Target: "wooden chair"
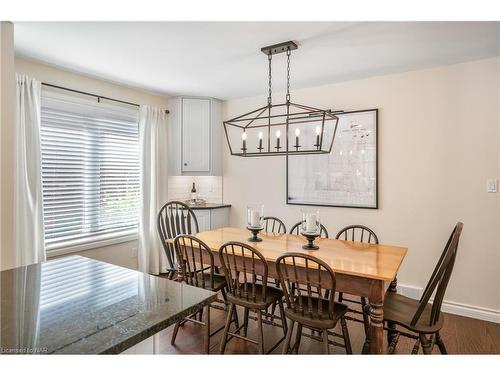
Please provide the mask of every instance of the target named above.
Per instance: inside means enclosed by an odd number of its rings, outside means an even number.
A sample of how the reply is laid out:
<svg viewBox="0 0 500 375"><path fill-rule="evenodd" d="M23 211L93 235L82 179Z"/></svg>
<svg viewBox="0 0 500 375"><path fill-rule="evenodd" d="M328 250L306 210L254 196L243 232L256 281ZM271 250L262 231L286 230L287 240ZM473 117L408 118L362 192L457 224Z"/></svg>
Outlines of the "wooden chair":
<svg viewBox="0 0 500 375"><path fill-rule="evenodd" d="M220 246L219 253L221 267L225 275L228 289L227 299L230 304L229 312L220 345L220 354L224 353L227 342L234 337L253 343L258 346L259 354L270 353L285 339L287 328L282 299L283 295L282 291L267 285L268 273L268 266L264 257L258 250L246 244L238 242L229 242ZM265 353L263 329L263 314L275 300L279 305L284 335L272 348ZM247 337L248 320L250 310L256 313L258 327L257 331L258 335L257 341ZM230 333L231 317L236 310L236 305L244 308L244 323L234 331ZM244 333L239 334L242 328Z"/></svg>
<svg viewBox="0 0 500 375"><path fill-rule="evenodd" d="M276 267L284 293L286 303L285 314L291 321L283 349L283 355L292 352L298 353L303 327L321 332L321 339L317 336L307 336L323 342L325 354L329 354L329 344L344 347L348 354L352 353L345 315L348 309L346 305L334 301L336 280L333 270L323 261L313 256L301 253L287 253L277 258ZM296 322L298 324L294 346L290 349L290 344L293 328ZM342 329L342 336L331 331L340 319ZM330 335L342 337L344 341L343 345L329 339ZM328 290L329 299L325 299L321 297ZM305 292L299 286L305 286ZM297 267L298 263L302 267Z"/></svg>
<svg viewBox="0 0 500 375"><path fill-rule="evenodd" d="M424 354L431 354L435 343L442 354L447 354L446 348L440 336L440 331L443 325L444 319L441 313L441 308L448 283L452 273L457 252L459 240L463 227L462 223L458 222L448 240L420 300L415 300L396 293L387 293L384 304L384 319L392 339L389 344L389 353L394 353L400 335L417 340L416 341L411 354L417 354L421 343ZM428 302L435 292L432 303ZM398 329L398 326L403 327L404 331ZM406 332L408 331L415 333L416 335Z"/></svg>
<svg viewBox="0 0 500 375"><path fill-rule="evenodd" d="M175 238L174 243L177 259L180 265L179 270L178 280L190 285L216 292L221 292L226 302L226 280L224 276L217 273L217 269L214 265L214 257L209 247L202 241L190 235L180 235ZM205 308L198 311L185 320L204 326L204 349L206 354L209 354L210 338L225 327L221 327L214 332L210 332L210 307L216 306L206 306ZM171 343L174 346L179 327L185 322L178 322L174 327ZM203 320L203 313L205 313L205 320ZM196 315L200 316L196 319Z"/></svg>
<svg viewBox="0 0 500 375"><path fill-rule="evenodd" d="M283 234L287 232L285 224L279 218L270 216L268 216L263 218L264 224L264 231L270 233L274 233Z"/></svg>
<svg viewBox="0 0 500 375"><path fill-rule="evenodd" d="M303 222L304 221L300 221L293 226L290 231L290 234L293 234L300 235L300 227ZM328 232L326 228L323 224L320 224L320 237L323 238L329 238L329 236ZM325 295L326 298L329 298L327 297L329 296ZM300 288L303 288L303 286L300 286ZM310 332L313 333L314 333L314 331Z"/></svg>
<svg viewBox="0 0 500 375"><path fill-rule="evenodd" d="M291 229L289 233L292 234L300 235L300 227L303 222L304 221L299 221L301 222L296 223ZM320 224L320 237L323 238L329 238L329 236L328 232L326 228L323 224Z"/></svg>
<svg viewBox="0 0 500 375"><path fill-rule="evenodd" d="M282 220L276 217L271 216L263 217L264 225L264 231L268 233L286 234L286 227ZM270 322L274 322L276 308L277 306L277 302L272 304L270 313L266 314L266 318L270 318ZM268 280L273 283L274 283L275 287L279 287L279 281L271 279Z"/></svg>
<svg viewBox="0 0 500 375"><path fill-rule="evenodd" d="M379 242L378 238L374 231L367 227L362 225L350 225L340 230L335 237L337 240L354 241L368 243L378 244ZM363 315L363 321L354 317L348 316L346 318L354 321L364 323L365 332L367 332L369 325L369 319L368 315L364 313L366 304L366 297L360 297L360 299L344 299L342 292L339 292L338 301L340 302L347 301L352 303L361 304L361 310L358 310L349 308L349 312Z"/></svg>
<svg viewBox="0 0 500 375"><path fill-rule="evenodd" d="M174 239L177 235L184 234L188 234L189 235L197 233L199 229L197 220L193 210L189 206L182 202L176 201L169 201L159 211L157 219L157 227L160 239L166 255L169 266L167 273L169 279L172 279L178 269L175 246L171 243L167 243L166 239Z"/></svg>

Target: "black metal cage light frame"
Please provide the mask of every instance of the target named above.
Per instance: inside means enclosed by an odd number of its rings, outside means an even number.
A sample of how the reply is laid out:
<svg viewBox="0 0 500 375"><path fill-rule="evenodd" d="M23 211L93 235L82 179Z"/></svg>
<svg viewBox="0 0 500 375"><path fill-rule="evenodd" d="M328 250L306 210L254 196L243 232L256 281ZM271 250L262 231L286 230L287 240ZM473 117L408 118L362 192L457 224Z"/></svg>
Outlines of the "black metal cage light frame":
<svg viewBox="0 0 500 375"><path fill-rule="evenodd" d="M231 119L224 122L224 129L231 155L245 157L314 154L327 154L331 152L337 128L338 118L329 110L324 110L292 102L290 98L290 59L291 51L297 49L297 45L293 40L260 49L268 56L269 68L269 94L267 100L267 105ZM272 56L281 53L287 53L287 84L286 99L284 103L272 104L272 77L271 72Z"/></svg>

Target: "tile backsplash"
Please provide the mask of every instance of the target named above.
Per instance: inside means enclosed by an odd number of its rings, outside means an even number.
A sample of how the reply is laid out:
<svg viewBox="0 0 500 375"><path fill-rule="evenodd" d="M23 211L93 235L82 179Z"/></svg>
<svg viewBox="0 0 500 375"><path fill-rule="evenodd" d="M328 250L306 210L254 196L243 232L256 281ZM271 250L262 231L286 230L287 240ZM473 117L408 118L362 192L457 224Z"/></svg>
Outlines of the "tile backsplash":
<svg viewBox="0 0 500 375"><path fill-rule="evenodd" d="M168 179L168 200L175 200L184 201L191 198L191 193L192 183L195 183L197 192L200 198L205 199L209 203L223 203L223 195L222 176L170 176Z"/></svg>

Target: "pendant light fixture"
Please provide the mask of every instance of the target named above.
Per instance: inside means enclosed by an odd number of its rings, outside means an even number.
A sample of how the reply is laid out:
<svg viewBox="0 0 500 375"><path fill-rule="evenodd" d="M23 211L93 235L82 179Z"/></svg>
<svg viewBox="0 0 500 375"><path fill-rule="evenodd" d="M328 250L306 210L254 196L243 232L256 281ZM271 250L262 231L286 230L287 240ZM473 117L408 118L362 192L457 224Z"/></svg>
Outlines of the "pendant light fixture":
<svg viewBox="0 0 500 375"><path fill-rule="evenodd" d="M330 110L324 110L292 102L290 92L290 61L291 51L297 49L297 44L292 41L286 42L262 48L261 51L268 56L269 82L269 89L267 101L267 105L224 122L224 128L231 154L240 157L289 155L318 154L327 154L331 152L338 122L338 118ZM286 52L287 60L287 82L285 102L278 104L272 104L272 56Z"/></svg>

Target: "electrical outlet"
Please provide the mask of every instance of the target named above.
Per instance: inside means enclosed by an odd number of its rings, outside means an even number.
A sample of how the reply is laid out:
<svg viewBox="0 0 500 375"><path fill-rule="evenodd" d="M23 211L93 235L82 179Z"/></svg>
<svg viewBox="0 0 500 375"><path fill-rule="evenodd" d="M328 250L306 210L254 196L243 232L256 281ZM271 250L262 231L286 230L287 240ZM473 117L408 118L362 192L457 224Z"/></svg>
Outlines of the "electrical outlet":
<svg viewBox="0 0 500 375"><path fill-rule="evenodd" d="M497 179L488 179L487 182L487 192L490 193L496 193L498 190L498 183Z"/></svg>

